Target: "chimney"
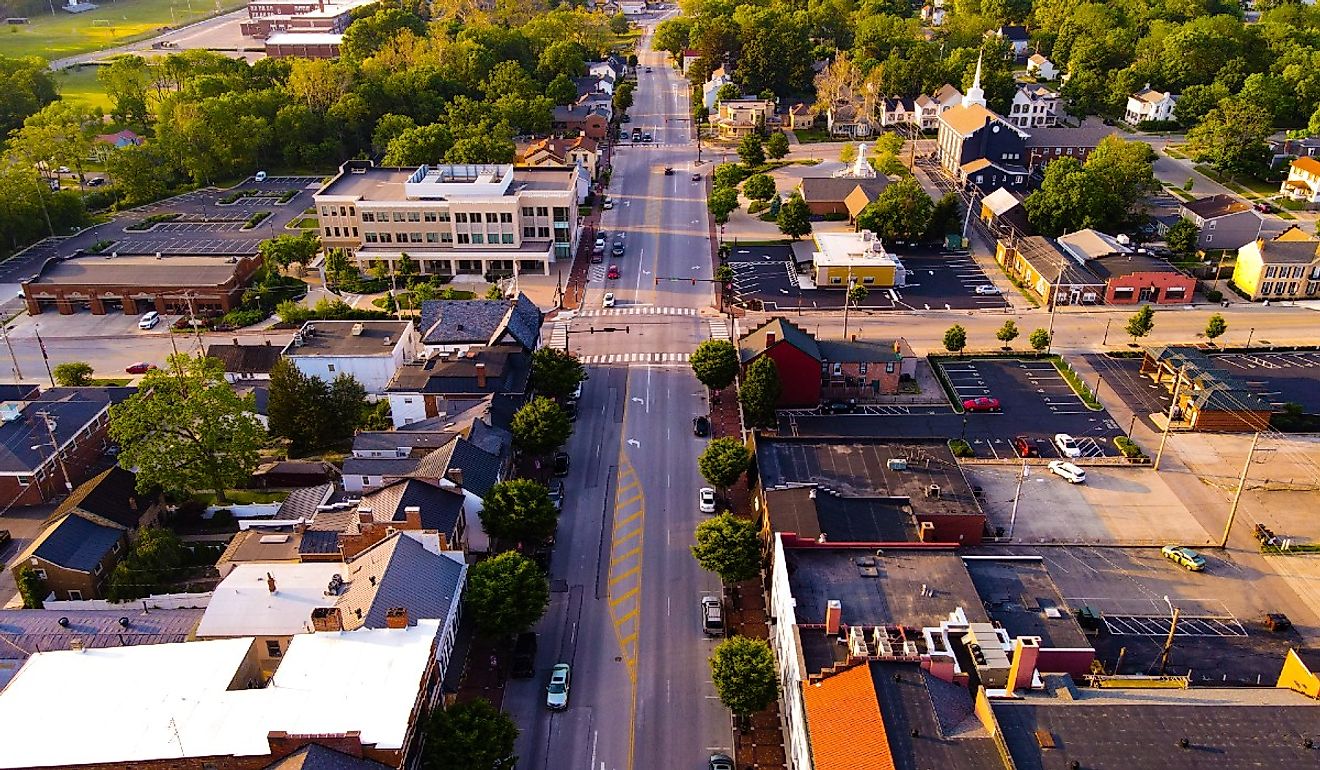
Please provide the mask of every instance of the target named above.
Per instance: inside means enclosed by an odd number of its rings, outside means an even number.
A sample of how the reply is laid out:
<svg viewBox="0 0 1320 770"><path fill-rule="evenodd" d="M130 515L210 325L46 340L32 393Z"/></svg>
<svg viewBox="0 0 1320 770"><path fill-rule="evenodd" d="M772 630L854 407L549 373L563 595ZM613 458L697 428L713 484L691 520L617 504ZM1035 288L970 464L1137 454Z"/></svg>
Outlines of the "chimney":
<svg viewBox="0 0 1320 770"><path fill-rule="evenodd" d="M459 488L463 488L463 468L453 467L447 470L446 477L455 484Z"/></svg>
<svg viewBox="0 0 1320 770"><path fill-rule="evenodd" d="M893 351L897 354L901 355L902 351L903 338L899 338L894 341L893 346Z"/></svg>
<svg viewBox="0 0 1320 770"><path fill-rule="evenodd" d="M827 604L825 621L826 631L827 635L836 635L840 632L841 622L841 600L828 600Z"/></svg>
<svg viewBox="0 0 1320 770"><path fill-rule="evenodd" d="M483 389L487 387L486 364L478 361L475 366L476 373L477 387Z"/></svg>
<svg viewBox="0 0 1320 770"><path fill-rule="evenodd" d="M409 624L408 611L402 607L395 607L387 610L386 615L386 627L390 629L406 629Z"/></svg>
<svg viewBox="0 0 1320 770"><path fill-rule="evenodd" d="M773 332L769 332L765 334L766 340L765 346L768 348L774 344L776 340L776 336Z"/></svg>
<svg viewBox="0 0 1320 770"><path fill-rule="evenodd" d="M357 510L359 524L371 524L374 520L374 515L372 509L368 507L359 507Z"/></svg>
<svg viewBox="0 0 1320 770"><path fill-rule="evenodd" d="M312 610L311 619L314 632L332 632L344 630L341 610L337 607L319 607Z"/></svg>
<svg viewBox="0 0 1320 770"><path fill-rule="evenodd" d="M1015 690L1031 688L1040 650L1041 637L1019 637L1014 640L1013 659L1010 668L1007 684L1008 695L1012 696Z"/></svg>
<svg viewBox="0 0 1320 770"><path fill-rule="evenodd" d="M266 574L266 580L269 593L275 594L277 590L276 582L274 578L268 571Z"/></svg>
<svg viewBox="0 0 1320 770"><path fill-rule="evenodd" d="M416 506L408 506L404 508L405 520L409 529L416 530L422 529L420 517L420 507Z"/></svg>

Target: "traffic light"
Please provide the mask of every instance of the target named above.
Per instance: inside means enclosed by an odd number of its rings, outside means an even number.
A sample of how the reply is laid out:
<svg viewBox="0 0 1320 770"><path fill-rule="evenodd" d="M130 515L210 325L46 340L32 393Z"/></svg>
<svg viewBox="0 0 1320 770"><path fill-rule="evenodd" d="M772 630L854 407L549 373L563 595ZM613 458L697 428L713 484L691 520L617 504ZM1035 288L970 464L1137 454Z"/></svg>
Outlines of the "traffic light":
<svg viewBox="0 0 1320 770"><path fill-rule="evenodd" d="M696 286L697 281L694 276L692 279L692 285Z"/></svg>

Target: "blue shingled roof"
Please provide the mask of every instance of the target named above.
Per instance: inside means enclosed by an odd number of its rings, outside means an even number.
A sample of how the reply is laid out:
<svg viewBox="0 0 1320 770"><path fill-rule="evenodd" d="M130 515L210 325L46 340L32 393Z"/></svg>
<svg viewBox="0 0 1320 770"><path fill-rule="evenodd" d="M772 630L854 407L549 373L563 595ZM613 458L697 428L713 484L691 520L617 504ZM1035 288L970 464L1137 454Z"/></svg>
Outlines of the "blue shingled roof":
<svg viewBox="0 0 1320 770"><path fill-rule="evenodd" d="M505 300L430 300L422 303L420 317L423 343L428 345L495 344L512 339L528 350L535 349L543 316L541 310L524 294L520 293L512 302Z"/></svg>
<svg viewBox="0 0 1320 770"><path fill-rule="evenodd" d="M33 552L33 555L52 564L72 570L91 573L125 534L124 530L99 524L76 514L71 514L63 518L50 529Z"/></svg>

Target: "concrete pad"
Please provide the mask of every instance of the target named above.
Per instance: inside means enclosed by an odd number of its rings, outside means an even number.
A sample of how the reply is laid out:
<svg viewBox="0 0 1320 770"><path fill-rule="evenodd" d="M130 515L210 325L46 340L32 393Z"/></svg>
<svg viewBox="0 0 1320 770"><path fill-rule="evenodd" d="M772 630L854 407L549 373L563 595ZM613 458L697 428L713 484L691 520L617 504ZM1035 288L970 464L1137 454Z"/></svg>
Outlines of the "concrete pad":
<svg viewBox="0 0 1320 770"><path fill-rule="evenodd" d="M1209 544L1213 537L1189 512L1158 474L1148 469L1111 466L1087 466L1087 483L1074 485L1048 472L1044 466L1031 466L1029 477L1023 482L1016 520L1012 518L1013 498L1021 466L964 465L970 482L983 488L982 504L992 528L1002 527L1007 534L1011 529L1013 542L1034 543L1137 544L1157 545L1181 543L1193 546Z"/></svg>

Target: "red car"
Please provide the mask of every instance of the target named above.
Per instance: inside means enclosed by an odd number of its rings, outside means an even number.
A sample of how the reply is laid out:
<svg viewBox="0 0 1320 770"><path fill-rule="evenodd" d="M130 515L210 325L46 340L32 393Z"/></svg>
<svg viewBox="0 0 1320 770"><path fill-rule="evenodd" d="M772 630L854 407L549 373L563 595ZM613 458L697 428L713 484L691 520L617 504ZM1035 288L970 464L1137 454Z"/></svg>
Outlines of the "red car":
<svg viewBox="0 0 1320 770"><path fill-rule="evenodd" d="M619 268L615 265L610 265L607 272L607 278L612 279L620 279L620 273Z"/></svg>
<svg viewBox="0 0 1320 770"><path fill-rule="evenodd" d="M1023 436L1018 436L1013 439L1012 443L1019 456L1024 458L1033 457L1039 457L1040 453L1039 449L1033 441Z"/></svg>
<svg viewBox="0 0 1320 770"><path fill-rule="evenodd" d="M963 407L966 411L973 412L983 412L998 411L1000 408L1000 403L998 399L989 397L977 397L979 398L968 399L963 402Z"/></svg>
<svg viewBox="0 0 1320 770"><path fill-rule="evenodd" d="M132 364L125 369L126 373L133 374L144 374L149 371L157 369L156 365L146 362L137 362Z"/></svg>

